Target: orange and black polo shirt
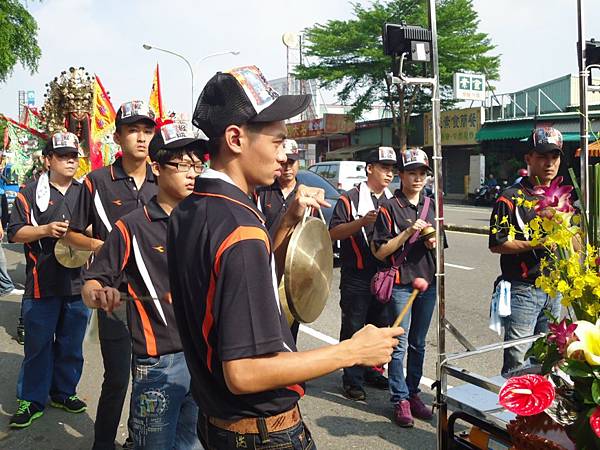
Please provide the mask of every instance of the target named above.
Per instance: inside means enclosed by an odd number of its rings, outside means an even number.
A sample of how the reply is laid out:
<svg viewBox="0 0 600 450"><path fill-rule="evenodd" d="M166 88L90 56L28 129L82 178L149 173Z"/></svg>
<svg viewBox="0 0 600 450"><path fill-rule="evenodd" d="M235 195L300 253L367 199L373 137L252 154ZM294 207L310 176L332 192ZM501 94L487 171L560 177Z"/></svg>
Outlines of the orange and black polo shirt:
<svg viewBox="0 0 600 450"><path fill-rule="evenodd" d="M515 236L515 240L526 240L523 231L524 226L536 217L534 209L516 205L515 197L522 197L526 200L535 200L539 197L534 196L531 191L533 187L527 177L520 182L503 191L496 203L491 214L490 224L489 247L496 246L508 241L508 225L513 225L518 231ZM500 259L502 279L509 281L520 281L533 284L540 273L540 265L541 259L548 256L548 252L542 248L517 254L501 254ZM504 217L508 217L508 224L501 226L497 226ZM496 233L492 233L493 227L498 229ZM496 214L499 220L496 224Z"/></svg>
<svg viewBox="0 0 600 450"><path fill-rule="evenodd" d="M169 217L153 197L144 207L139 208L117 220L113 229L88 270L84 274L84 280L96 280L104 286L118 286L122 280L122 274L126 275L128 295L127 308L128 323L133 343L133 354L140 356L158 356L183 351L174 316L169 285L166 246L167 226Z"/></svg>
<svg viewBox="0 0 600 450"><path fill-rule="evenodd" d="M375 223L372 240L377 248L398 235L413 224L420 216L423 209L425 197L422 193L417 206L413 205L400 190L396 190L393 197L387 200L381 205L377 219ZM435 256L435 251L427 249L422 239L417 239L411 246L404 261L400 267L399 274L396 278L396 284L411 284L414 279L418 277L424 278L430 285L434 280L436 267ZM435 226L435 206L432 198L425 221ZM397 260L403 252L405 246L401 246L393 255ZM386 265L391 266L391 258L387 258L390 262Z"/></svg>
<svg viewBox="0 0 600 450"><path fill-rule="evenodd" d="M250 197L231 182L226 175L213 171L209 171L196 179L194 192L176 207L170 218L167 243L170 281L175 314L192 380L192 392L203 414L224 419L277 415L292 408L304 393L304 387L300 385L249 395L236 395L227 390L221 362L296 350L287 321L282 314L277 293L271 241L264 225L264 218Z"/></svg>
<svg viewBox="0 0 600 450"><path fill-rule="evenodd" d="M81 291L81 270L67 268L59 264L54 255L54 249L57 238L46 237L39 240L24 244L24 251L26 263L26 277L24 298L32 298L37 299L53 296L68 296L79 295ZM42 213L35 202L38 180L28 184L20 190L15 200L7 230L8 240L14 243L14 237L18 230L25 226L41 226L56 221L70 220L71 214L76 208L78 196L83 188L81 184L74 180L64 195L50 183L50 198L48 208Z"/></svg>
<svg viewBox="0 0 600 450"><path fill-rule="evenodd" d="M373 231L374 225L369 225L360 230L356 233L348 238L340 241L340 257L342 270L364 270L365 276L372 276L377 270L377 262L370 249L369 244ZM352 212L356 209L359 199L359 191L358 187L354 187L348 191L342 193L335 206L329 226L329 230L339 225L351 222L355 219ZM386 198L383 194L378 198L371 193L371 198L376 209L381 205Z"/></svg>
<svg viewBox="0 0 600 450"><path fill-rule="evenodd" d="M100 168L89 173L84 180L77 206L73 213L72 219L69 226L73 231L82 232L91 224L94 238L105 241L115 222L124 215L146 204L158 192L154 176L148 164L146 179L138 191L134 179L124 171L121 158L118 158L112 165Z"/></svg>
<svg viewBox="0 0 600 450"><path fill-rule="evenodd" d="M257 191L257 205L260 211L264 214L265 220L265 225L272 238L274 237L282 217L285 213L289 205L295 198L299 184L297 181L293 190L285 198L278 181L276 180L271 186L260 187Z"/></svg>

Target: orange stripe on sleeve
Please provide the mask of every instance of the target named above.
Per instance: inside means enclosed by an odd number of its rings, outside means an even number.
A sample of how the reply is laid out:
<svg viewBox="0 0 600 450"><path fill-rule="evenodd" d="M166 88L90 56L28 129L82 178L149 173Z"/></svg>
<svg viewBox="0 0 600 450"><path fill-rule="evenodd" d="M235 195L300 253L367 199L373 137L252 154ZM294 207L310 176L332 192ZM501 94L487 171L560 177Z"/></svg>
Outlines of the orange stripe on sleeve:
<svg viewBox="0 0 600 450"><path fill-rule="evenodd" d="M31 222L30 212L30 208L24 196L21 192L19 192L16 197L21 203L23 206L25 212L26 218L27 223L30 224Z"/></svg>
<svg viewBox="0 0 600 450"><path fill-rule="evenodd" d="M121 266L120 270L123 271L128 261L130 254L130 250L131 246L130 243L131 241L129 233L124 223L120 219L115 224L121 233L125 242L125 254Z"/></svg>
<svg viewBox="0 0 600 450"><path fill-rule="evenodd" d="M286 389L293 391L299 394L300 397L303 397L305 393L304 389L298 384L297 384L290 386L286 387Z"/></svg>
<svg viewBox="0 0 600 450"><path fill-rule="evenodd" d="M84 177L84 183L87 189L89 190L90 194L93 194L93 186L91 181L86 177L85 179Z"/></svg>
<svg viewBox="0 0 600 450"><path fill-rule="evenodd" d="M388 226L389 231L391 231L392 227L392 219L390 214L385 207L382 206L380 209L380 212L385 216L387 220L389 225Z"/></svg>
<svg viewBox="0 0 600 450"><path fill-rule="evenodd" d="M342 195L339 198L344 204L346 208L347 214L347 218L350 219L351 217L351 208L349 199L346 196Z"/></svg>
<svg viewBox="0 0 600 450"><path fill-rule="evenodd" d="M134 300L134 303L139 314L142 324L146 345L147 354L150 356L156 356L158 355L156 343L156 339L147 313L137 295L130 284L128 284L128 290L131 296Z"/></svg>

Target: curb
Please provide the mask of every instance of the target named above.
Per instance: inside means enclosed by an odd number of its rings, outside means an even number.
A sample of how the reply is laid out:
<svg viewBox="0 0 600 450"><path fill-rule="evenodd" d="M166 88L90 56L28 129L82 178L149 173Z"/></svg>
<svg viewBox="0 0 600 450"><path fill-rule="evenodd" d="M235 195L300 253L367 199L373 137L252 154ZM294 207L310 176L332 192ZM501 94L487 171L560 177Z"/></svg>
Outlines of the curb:
<svg viewBox="0 0 600 450"><path fill-rule="evenodd" d="M455 231L469 233L487 235L489 234L489 226L480 227L464 225L445 224L445 231Z"/></svg>

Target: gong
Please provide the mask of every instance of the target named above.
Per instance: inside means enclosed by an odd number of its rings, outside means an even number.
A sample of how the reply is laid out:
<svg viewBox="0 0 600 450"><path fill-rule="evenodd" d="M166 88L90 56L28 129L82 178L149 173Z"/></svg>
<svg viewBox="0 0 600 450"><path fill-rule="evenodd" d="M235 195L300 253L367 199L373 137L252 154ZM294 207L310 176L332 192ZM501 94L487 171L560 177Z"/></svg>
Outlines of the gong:
<svg viewBox="0 0 600 450"><path fill-rule="evenodd" d="M89 259L93 252L92 251L75 249L70 246L62 237L56 243L54 249L54 253L57 260L61 265L67 268L78 268L84 265Z"/></svg>
<svg viewBox="0 0 600 450"><path fill-rule="evenodd" d="M286 255L283 285L280 289L285 295L280 298L283 310L290 313L299 323L310 323L316 320L322 312L329 296L333 269L333 253L331 239L326 225L323 220L312 217L307 217L296 226L290 238ZM286 314L290 323L290 315Z"/></svg>

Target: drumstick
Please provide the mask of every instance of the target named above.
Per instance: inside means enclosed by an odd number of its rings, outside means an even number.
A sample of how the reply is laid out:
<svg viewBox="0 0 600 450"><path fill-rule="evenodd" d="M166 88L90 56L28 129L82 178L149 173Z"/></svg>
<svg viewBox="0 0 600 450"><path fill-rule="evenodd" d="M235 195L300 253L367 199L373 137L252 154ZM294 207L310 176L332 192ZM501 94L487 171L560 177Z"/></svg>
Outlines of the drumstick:
<svg viewBox="0 0 600 450"><path fill-rule="evenodd" d="M412 284L413 288L413 291L410 296L407 303L397 317L392 326L393 327L398 327L414 301L417 295L424 292L428 289L428 284L426 280L422 278L415 278Z"/></svg>

